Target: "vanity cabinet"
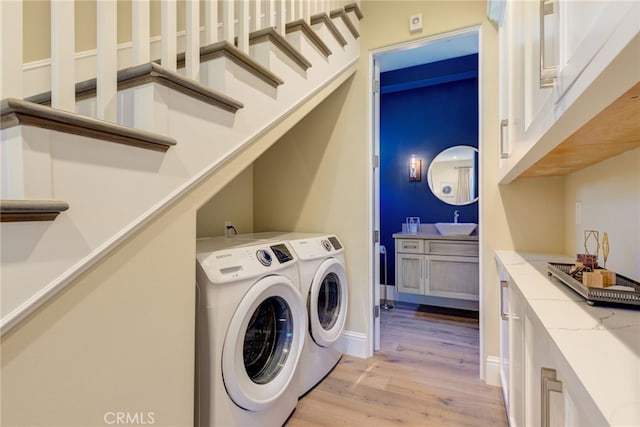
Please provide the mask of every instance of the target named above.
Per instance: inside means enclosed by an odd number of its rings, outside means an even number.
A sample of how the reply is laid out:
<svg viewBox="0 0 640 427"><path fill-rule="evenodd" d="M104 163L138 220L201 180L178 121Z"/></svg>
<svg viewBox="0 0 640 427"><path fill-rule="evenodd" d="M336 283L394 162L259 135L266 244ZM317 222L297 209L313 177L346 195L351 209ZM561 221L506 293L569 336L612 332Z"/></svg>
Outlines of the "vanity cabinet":
<svg viewBox="0 0 640 427"><path fill-rule="evenodd" d="M508 183L525 172L601 110L613 102L637 80L633 75L633 68L622 64L610 75L605 75L606 68L625 55L619 55L627 47L638 43L637 38L640 31L640 4L636 1L594 1L538 0L507 2L504 21L499 30L499 79L500 143L499 178L501 183ZM598 90L597 94L585 94L591 86L607 88Z"/></svg>
<svg viewBox="0 0 640 427"><path fill-rule="evenodd" d="M478 241L436 239L438 236L426 236L422 238L396 238L396 285L399 292L438 297L478 301L479 278L478 259Z"/></svg>
<svg viewBox="0 0 640 427"><path fill-rule="evenodd" d="M505 297L509 300L501 300L501 314L508 318L508 326L500 328L501 347L505 342L509 348L503 354L508 359L500 364L507 367L506 371L501 369L501 380L507 387L508 398L505 399L510 426L597 426L608 425L607 421L597 409L591 398L569 365L564 359L543 325L529 306L526 300L512 280L502 280L500 287L501 297Z"/></svg>

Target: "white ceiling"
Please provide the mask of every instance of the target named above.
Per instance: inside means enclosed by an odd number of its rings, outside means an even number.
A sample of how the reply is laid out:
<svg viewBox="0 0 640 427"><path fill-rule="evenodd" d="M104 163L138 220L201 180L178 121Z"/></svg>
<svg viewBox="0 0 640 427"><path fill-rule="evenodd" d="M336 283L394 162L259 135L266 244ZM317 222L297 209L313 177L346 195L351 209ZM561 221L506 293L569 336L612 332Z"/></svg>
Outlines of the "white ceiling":
<svg viewBox="0 0 640 427"><path fill-rule="evenodd" d="M405 46L383 53L376 55L375 58L379 63L380 67L380 72L385 72L439 61L467 55L471 54L478 53L478 31L472 31L464 33L440 38L414 42Z"/></svg>

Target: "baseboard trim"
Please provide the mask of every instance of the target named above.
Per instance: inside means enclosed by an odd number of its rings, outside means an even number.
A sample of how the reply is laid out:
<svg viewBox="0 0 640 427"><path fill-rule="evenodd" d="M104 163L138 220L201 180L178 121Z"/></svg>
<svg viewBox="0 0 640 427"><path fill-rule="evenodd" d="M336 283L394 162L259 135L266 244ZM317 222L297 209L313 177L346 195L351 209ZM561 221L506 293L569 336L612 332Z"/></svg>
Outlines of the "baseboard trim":
<svg viewBox="0 0 640 427"><path fill-rule="evenodd" d="M336 346L345 354L351 356L362 358L366 358L371 355L367 335L362 333L344 330Z"/></svg>
<svg viewBox="0 0 640 427"><path fill-rule="evenodd" d="M489 385L501 387L500 374L500 358L495 356L487 356L485 364L485 377L484 379L485 383Z"/></svg>

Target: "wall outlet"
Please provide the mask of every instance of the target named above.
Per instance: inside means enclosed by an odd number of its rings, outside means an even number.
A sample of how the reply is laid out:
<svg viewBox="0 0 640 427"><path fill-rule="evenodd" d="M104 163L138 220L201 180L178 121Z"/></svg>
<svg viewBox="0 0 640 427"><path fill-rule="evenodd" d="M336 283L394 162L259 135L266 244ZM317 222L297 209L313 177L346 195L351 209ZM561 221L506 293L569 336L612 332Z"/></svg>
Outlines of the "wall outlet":
<svg viewBox="0 0 640 427"><path fill-rule="evenodd" d="M233 234L233 226L231 221L225 221L224 228L224 233L225 237L230 237L235 234Z"/></svg>
<svg viewBox="0 0 640 427"><path fill-rule="evenodd" d="M410 16L409 19L409 29L411 33L416 32L422 31L423 25L423 17L422 13L418 13L420 14L415 14Z"/></svg>

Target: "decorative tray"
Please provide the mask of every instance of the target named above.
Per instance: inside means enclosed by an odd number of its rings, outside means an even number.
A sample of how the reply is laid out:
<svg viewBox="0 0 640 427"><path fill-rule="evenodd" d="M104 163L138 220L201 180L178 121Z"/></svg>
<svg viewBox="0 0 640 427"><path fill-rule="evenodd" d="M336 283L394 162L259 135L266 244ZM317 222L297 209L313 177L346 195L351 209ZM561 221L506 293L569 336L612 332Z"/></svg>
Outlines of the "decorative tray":
<svg viewBox="0 0 640 427"><path fill-rule="evenodd" d="M640 283L621 275L616 274L616 285L606 288L600 288L588 287L568 274L573 264L555 263L549 262L547 266L549 276L554 276L572 289L586 299L587 303L593 305L597 303L619 304L624 305L640 306Z"/></svg>

